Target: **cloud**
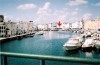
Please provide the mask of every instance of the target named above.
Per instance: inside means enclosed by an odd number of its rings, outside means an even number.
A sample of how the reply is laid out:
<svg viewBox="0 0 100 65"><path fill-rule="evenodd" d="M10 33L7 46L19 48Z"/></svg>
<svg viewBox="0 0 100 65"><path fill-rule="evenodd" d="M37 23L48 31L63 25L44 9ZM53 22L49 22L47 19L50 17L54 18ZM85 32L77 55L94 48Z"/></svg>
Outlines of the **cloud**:
<svg viewBox="0 0 100 65"><path fill-rule="evenodd" d="M35 22L40 23L38 24L42 23L46 23L49 22L47 23L52 22L59 22L57 21L66 22L70 22L71 19L71 21L75 20L73 21L78 20L77 16L78 18L77 14L79 13L78 10L79 12L79 8L75 8L74 12L73 10L72 12L65 8L61 9L63 10L51 9L51 3L49 2L45 2L43 6L39 8L38 9L36 15ZM74 19L73 17L74 15Z"/></svg>
<svg viewBox="0 0 100 65"><path fill-rule="evenodd" d="M77 11L73 11L72 14L73 15L77 15L79 13Z"/></svg>
<svg viewBox="0 0 100 65"><path fill-rule="evenodd" d="M43 6L44 7L39 8L37 12L38 15L44 15L48 14L49 11L50 13L50 2L46 2Z"/></svg>
<svg viewBox="0 0 100 65"><path fill-rule="evenodd" d="M87 13L83 15L83 19L86 20L92 19L91 18L92 14L91 13Z"/></svg>
<svg viewBox="0 0 100 65"><path fill-rule="evenodd" d="M4 15L4 19L10 19L8 20L15 18L13 16L6 13L2 14Z"/></svg>
<svg viewBox="0 0 100 65"><path fill-rule="evenodd" d="M89 2L85 0L70 0L67 4L66 2L67 5L72 6L76 6L84 4L87 4Z"/></svg>
<svg viewBox="0 0 100 65"><path fill-rule="evenodd" d="M55 10L52 14L53 17L57 19L55 20L60 20L65 22L66 21L68 16L69 16L69 12L65 10L66 11L62 10L57 11L59 10Z"/></svg>
<svg viewBox="0 0 100 65"><path fill-rule="evenodd" d="M30 3L28 4L22 4L17 7L17 9L22 10L27 10L32 9L38 7L34 4Z"/></svg>
<svg viewBox="0 0 100 65"><path fill-rule="evenodd" d="M58 10L56 9L54 10L50 8L51 3L50 2L46 2L43 6L38 9L37 13L37 17L35 21L40 22L44 23L42 22L46 23L47 22L56 22L60 20L60 21L64 21L68 18L65 18L68 16L68 12L65 10Z"/></svg>
<svg viewBox="0 0 100 65"><path fill-rule="evenodd" d="M100 6L100 2L98 3L96 3L95 6Z"/></svg>

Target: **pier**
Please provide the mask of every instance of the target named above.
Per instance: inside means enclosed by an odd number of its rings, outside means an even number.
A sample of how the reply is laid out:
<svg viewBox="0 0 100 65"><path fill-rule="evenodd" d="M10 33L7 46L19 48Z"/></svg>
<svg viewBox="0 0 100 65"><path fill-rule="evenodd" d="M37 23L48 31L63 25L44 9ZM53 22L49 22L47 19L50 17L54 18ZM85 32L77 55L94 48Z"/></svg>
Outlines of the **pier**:
<svg viewBox="0 0 100 65"><path fill-rule="evenodd" d="M4 42L17 39L20 40L20 39L28 37L29 35L33 35L37 32L33 32L31 33L27 33L19 35L15 35L13 36L0 38L0 41L1 43Z"/></svg>

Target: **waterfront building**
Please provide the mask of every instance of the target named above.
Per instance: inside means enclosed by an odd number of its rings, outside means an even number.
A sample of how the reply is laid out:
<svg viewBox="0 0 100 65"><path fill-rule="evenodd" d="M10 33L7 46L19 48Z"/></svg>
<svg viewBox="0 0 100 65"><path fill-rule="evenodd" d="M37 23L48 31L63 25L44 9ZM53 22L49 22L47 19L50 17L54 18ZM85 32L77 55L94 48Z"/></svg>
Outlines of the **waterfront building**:
<svg viewBox="0 0 100 65"><path fill-rule="evenodd" d="M18 21L16 25L17 27L17 34L19 34L30 33L34 31L33 22L31 21L28 22L24 21L19 21L19 23Z"/></svg>
<svg viewBox="0 0 100 65"><path fill-rule="evenodd" d="M0 22L0 37L5 37L6 35L6 28L4 24L4 22Z"/></svg>
<svg viewBox="0 0 100 65"><path fill-rule="evenodd" d="M19 21L19 23L18 21L16 25L17 27L17 34L22 34L27 33L28 27L26 22L24 21Z"/></svg>
<svg viewBox="0 0 100 65"><path fill-rule="evenodd" d="M44 26L42 24L38 24L40 25L37 25L39 31L44 29Z"/></svg>
<svg viewBox="0 0 100 65"><path fill-rule="evenodd" d="M50 23L49 22L48 27L51 31L57 31L58 30L57 25L57 23Z"/></svg>
<svg viewBox="0 0 100 65"><path fill-rule="evenodd" d="M70 28L74 29L78 29L82 28L82 24L79 20L79 22L76 22L72 23L72 27Z"/></svg>
<svg viewBox="0 0 100 65"><path fill-rule="evenodd" d="M34 32L34 28L33 25L34 27L33 21L28 21L30 22L27 22L28 29L27 32L30 33Z"/></svg>
<svg viewBox="0 0 100 65"><path fill-rule="evenodd" d="M70 28L70 24L68 23L61 23L61 26L56 25L58 26L56 27L62 30L68 30Z"/></svg>
<svg viewBox="0 0 100 65"><path fill-rule="evenodd" d="M2 15L0 15L0 37L5 37L6 35L6 29L4 21L4 16Z"/></svg>
<svg viewBox="0 0 100 65"><path fill-rule="evenodd" d="M100 18L96 18L98 19L90 20L85 20L84 23L84 29L87 30L93 30L98 31L96 30L100 29Z"/></svg>
<svg viewBox="0 0 100 65"><path fill-rule="evenodd" d="M37 24L38 30L42 30L47 31L48 29L48 24L39 24L38 26Z"/></svg>
<svg viewBox="0 0 100 65"><path fill-rule="evenodd" d="M7 31L6 35L10 37L11 36L17 35L16 34L17 28L16 27L16 23L11 21L10 19L7 23L6 21L5 24Z"/></svg>
<svg viewBox="0 0 100 65"><path fill-rule="evenodd" d="M66 30L70 28L70 24L68 23L64 23L64 26Z"/></svg>
<svg viewBox="0 0 100 65"><path fill-rule="evenodd" d="M38 26L36 25L34 25L33 28L34 31L38 31Z"/></svg>

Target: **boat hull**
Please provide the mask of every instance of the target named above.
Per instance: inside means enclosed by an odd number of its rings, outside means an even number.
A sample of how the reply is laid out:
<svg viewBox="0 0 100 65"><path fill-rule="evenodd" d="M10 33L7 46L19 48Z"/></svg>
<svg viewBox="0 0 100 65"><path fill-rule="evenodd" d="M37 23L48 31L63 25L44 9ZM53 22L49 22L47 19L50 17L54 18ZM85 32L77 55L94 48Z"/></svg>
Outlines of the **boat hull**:
<svg viewBox="0 0 100 65"><path fill-rule="evenodd" d="M64 46L65 50L74 50L80 48L82 46Z"/></svg>

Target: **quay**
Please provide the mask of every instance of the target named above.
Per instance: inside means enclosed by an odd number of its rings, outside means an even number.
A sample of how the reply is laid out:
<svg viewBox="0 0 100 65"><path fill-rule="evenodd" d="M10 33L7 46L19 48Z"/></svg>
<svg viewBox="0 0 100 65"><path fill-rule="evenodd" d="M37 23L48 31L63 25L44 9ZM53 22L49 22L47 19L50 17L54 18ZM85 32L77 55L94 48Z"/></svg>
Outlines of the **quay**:
<svg viewBox="0 0 100 65"><path fill-rule="evenodd" d="M2 42L6 42L12 40L18 39L19 40L23 38L30 37L28 36L33 35L37 32L32 32L30 33L29 33L18 35L7 37L0 38L0 39L1 44Z"/></svg>

